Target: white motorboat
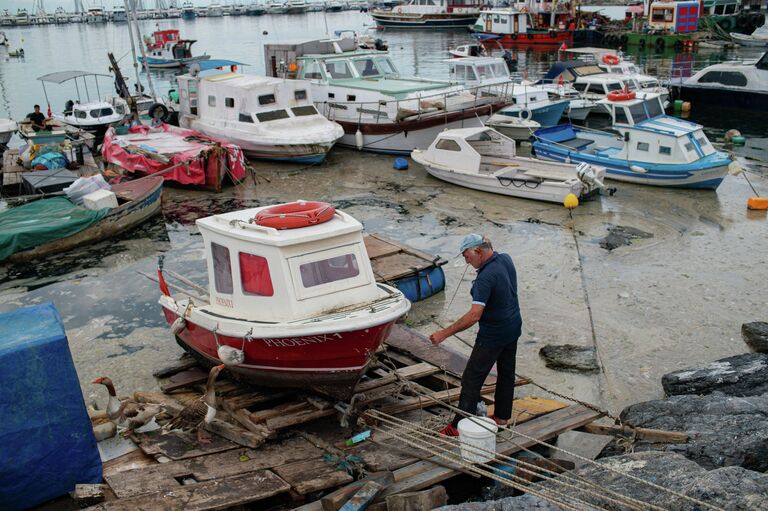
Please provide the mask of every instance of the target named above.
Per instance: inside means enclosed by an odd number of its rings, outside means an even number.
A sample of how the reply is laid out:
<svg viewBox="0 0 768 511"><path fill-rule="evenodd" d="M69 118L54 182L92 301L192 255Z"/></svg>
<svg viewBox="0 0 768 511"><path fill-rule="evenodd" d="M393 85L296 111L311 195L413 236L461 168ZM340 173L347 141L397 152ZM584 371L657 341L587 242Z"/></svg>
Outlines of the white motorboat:
<svg viewBox="0 0 768 511"><path fill-rule="evenodd" d="M308 6L306 0L287 0L286 5L285 3L286 9L286 13L291 14L301 14L307 12Z"/></svg>
<svg viewBox="0 0 768 511"><path fill-rule="evenodd" d="M77 93L77 101L69 99L62 113L53 113L52 118L70 126L93 132L98 136L102 136L108 127L120 122L124 119L128 112L128 106L124 99L117 97L111 97L103 99L99 99L98 77L113 78L109 75L98 74L82 71L63 71L48 74L37 78L43 85L44 95L48 97L45 87L45 83L61 84L70 81L74 81ZM92 77L95 85L97 96L93 101L90 97L90 89L85 82L88 77ZM81 89L86 92L85 102L80 94ZM77 79L82 79L82 85L78 88Z"/></svg>
<svg viewBox="0 0 768 511"><path fill-rule="evenodd" d="M267 2L266 7L267 13L272 14L283 14L287 12L287 7L286 3L280 0L274 0Z"/></svg>
<svg viewBox="0 0 768 511"><path fill-rule="evenodd" d="M124 6L116 5L112 11L112 22L128 22L128 16Z"/></svg>
<svg viewBox="0 0 768 511"><path fill-rule="evenodd" d="M217 2L213 2L208 6L207 13L207 17L223 17L224 13L222 5Z"/></svg>
<svg viewBox="0 0 768 511"><path fill-rule="evenodd" d="M605 168L586 165L554 164L531 158L517 156L515 141L490 128L484 127L446 130L439 135L426 151L414 150L411 155L412 159L423 166L432 176L457 185L488 192L517 197L559 203L563 203L567 195L572 194L579 198L585 198L602 190Z"/></svg>
<svg viewBox="0 0 768 511"><path fill-rule="evenodd" d="M346 38L303 42L265 45L265 62L275 64L267 66L267 75L308 80L311 84L313 99L319 111L329 119L338 122L344 129L345 135L339 143L345 146L373 152L407 155L415 148L426 148L443 129L482 124L491 114L510 104L507 98L485 94L482 88L473 89L450 82L401 76L385 51L359 49L355 39Z"/></svg>
<svg viewBox="0 0 768 511"><path fill-rule="evenodd" d="M8 40L6 35L4 32L0 32L0 46L8 46Z"/></svg>
<svg viewBox="0 0 768 511"><path fill-rule="evenodd" d="M88 23L102 23L107 21L107 16L103 8L104 7L96 6L88 9L86 13L85 20Z"/></svg>
<svg viewBox="0 0 768 511"><path fill-rule="evenodd" d="M11 119L0 119L0 147L7 145L10 140L17 129L17 123Z"/></svg>
<svg viewBox="0 0 768 511"><path fill-rule="evenodd" d="M757 60L752 60L741 62L725 62L706 67L678 85L680 98L701 105L718 105L724 108L737 108L755 111L768 111L768 51Z"/></svg>
<svg viewBox="0 0 768 511"><path fill-rule="evenodd" d="M461 45L449 50L449 54L455 58L474 57L481 57L488 56L488 53L483 45L478 43Z"/></svg>
<svg viewBox="0 0 768 511"><path fill-rule="evenodd" d="M531 119L524 119L517 117L505 115L501 115L497 113L490 117L486 123L487 126L492 128L506 136L515 140L528 140L537 129L541 128L541 124Z"/></svg>
<svg viewBox="0 0 768 511"><path fill-rule="evenodd" d="M344 10L344 3L340 0L326 0L324 3L324 7L325 11L330 12L339 12Z"/></svg>
<svg viewBox="0 0 768 511"><path fill-rule="evenodd" d="M768 47L768 24L764 24L761 26L756 28L752 34L748 35L732 32L729 34L732 40L740 45L752 47Z"/></svg>
<svg viewBox="0 0 768 511"><path fill-rule="evenodd" d="M211 137L233 143L241 147L245 153L254 158L313 164L321 162L333 146L344 134L342 127L320 115L312 102L310 83L300 80L293 80L225 72L203 77L199 72L219 68L242 65L236 62L215 60L193 64L189 74L178 77L179 94L180 126L199 131Z"/></svg>

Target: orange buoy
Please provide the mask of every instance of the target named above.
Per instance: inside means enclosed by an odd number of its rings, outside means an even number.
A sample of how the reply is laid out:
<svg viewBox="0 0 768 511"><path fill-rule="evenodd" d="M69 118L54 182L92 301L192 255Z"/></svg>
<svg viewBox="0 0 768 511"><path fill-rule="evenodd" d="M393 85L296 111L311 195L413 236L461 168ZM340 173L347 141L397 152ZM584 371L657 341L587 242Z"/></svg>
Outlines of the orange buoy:
<svg viewBox="0 0 768 511"><path fill-rule="evenodd" d="M607 98L611 101L625 101L635 99L636 95L635 91L619 90L615 90L608 93Z"/></svg>
<svg viewBox="0 0 768 511"><path fill-rule="evenodd" d="M768 198L758 197L750 197L747 203L748 209L755 210L764 210L768 209Z"/></svg>
<svg viewBox="0 0 768 511"><path fill-rule="evenodd" d="M615 65L619 64L620 60L619 56L607 54L602 57L603 64L604 63L610 65Z"/></svg>
<svg viewBox="0 0 768 511"><path fill-rule="evenodd" d="M292 203L282 204L266 208L258 212L254 219L255 223L262 226L278 229L292 229L306 227L323 223L332 219L335 213L335 208L331 205L327 203L314 201L298 201Z"/></svg>

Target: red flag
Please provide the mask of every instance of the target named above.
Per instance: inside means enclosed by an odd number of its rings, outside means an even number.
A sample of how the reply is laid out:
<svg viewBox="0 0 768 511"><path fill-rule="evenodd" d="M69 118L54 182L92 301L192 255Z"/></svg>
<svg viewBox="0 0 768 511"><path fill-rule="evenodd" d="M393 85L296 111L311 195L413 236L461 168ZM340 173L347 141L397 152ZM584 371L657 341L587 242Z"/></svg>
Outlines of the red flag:
<svg viewBox="0 0 768 511"><path fill-rule="evenodd" d="M50 103L48 105L47 111L47 115L49 118L52 117L52 111Z"/></svg>
<svg viewBox="0 0 768 511"><path fill-rule="evenodd" d="M170 296L170 294L169 289L164 279L162 269L158 268L157 273L158 273L159 285L161 291L164 295L169 296Z"/></svg>

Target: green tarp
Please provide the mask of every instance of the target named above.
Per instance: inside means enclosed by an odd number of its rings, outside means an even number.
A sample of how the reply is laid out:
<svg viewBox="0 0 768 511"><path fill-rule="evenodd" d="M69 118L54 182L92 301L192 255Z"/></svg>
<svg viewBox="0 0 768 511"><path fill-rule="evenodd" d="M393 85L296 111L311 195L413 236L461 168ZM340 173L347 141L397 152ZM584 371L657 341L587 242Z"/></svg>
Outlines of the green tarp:
<svg viewBox="0 0 768 511"><path fill-rule="evenodd" d="M107 208L95 211L74 205L70 200L64 197L37 200L28 204L0 212L0 261L19 251L31 248L59 239L65 238L81 231L103 218L111 210Z"/></svg>

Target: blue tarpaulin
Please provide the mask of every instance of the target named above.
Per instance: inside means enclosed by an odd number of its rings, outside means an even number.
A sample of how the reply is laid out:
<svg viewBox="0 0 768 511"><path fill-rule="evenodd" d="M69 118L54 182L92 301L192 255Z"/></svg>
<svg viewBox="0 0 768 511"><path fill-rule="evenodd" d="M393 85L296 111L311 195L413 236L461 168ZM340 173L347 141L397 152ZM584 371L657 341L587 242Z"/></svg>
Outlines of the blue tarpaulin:
<svg viewBox="0 0 768 511"><path fill-rule="evenodd" d="M0 511L13 511L25 509L72 491L76 484L98 483L102 482L102 465L62 322L53 304L48 303L19 309L0 315Z"/></svg>

